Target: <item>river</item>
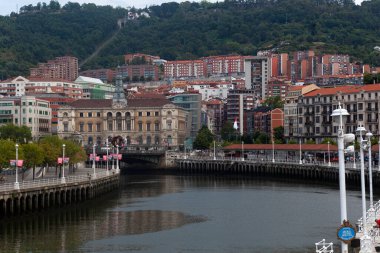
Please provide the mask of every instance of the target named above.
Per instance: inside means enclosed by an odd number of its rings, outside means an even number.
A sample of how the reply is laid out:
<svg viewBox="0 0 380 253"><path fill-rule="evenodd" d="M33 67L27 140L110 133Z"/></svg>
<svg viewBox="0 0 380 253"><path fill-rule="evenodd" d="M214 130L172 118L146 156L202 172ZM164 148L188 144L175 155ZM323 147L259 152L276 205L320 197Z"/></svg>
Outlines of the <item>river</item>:
<svg viewBox="0 0 380 253"><path fill-rule="evenodd" d="M338 247L340 243L336 240L336 230L339 224L340 214L338 186L306 183L237 177L196 176L131 174L121 176L121 189L93 200L59 209L51 209L19 217L10 218L0 221L0 252L16 252L51 253L55 252L100 253L106 252L157 253L258 253L273 252L280 253L315 252L314 243L324 238ZM361 215L361 199L359 190L347 190L348 215L353 224Z"/></svg>

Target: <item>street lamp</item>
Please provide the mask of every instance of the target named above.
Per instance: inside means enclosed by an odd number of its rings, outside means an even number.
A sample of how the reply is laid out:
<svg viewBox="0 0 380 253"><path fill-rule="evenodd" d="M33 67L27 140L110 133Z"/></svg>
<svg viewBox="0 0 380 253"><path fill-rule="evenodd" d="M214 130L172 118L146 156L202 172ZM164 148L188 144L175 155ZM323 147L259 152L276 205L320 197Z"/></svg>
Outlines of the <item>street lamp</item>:
<svg viewBox="0 0 380 253"><path fill-rule="evenodd" d="M116 173L120 173L119 162L119 147L120 146L116 145L117 154L116 165Z"/></svg>
<svg viewBox="0 0 380 253"><path fill-rule="evenodd" d="M241 160L244 161L244 141L242 141L241 144L242 152L242 156Z"/></svg>
<svg viewBox="0 0 380 253"><path fill-rule="evenodd" d="M347 221L347 213L346 194L345 175L344 152L344 137L343 125L345 120L349 114L346 109L342 109L340 103L339 104L338 109L334 110L331 115L335 123L338 123L338 134L337 132L338 138L337 137L338 146L339 168L339 175L340 197L340 213L341 217L340 222ZM348 253L348 246L345 242L341 242L341 253Z"/></svg>
<svg viewBox="0 0 380 253"><path fill-rule="evenodd" d="M114 146L112 150L112 156L111 154L112 160L112 164L111 168L113 172L115 169L115 164L114 166L115 162L114 155L115 151L114 153L115 150L114 149Z"/></svg>
<svg viewBox="0 0 380 253"><path fill-rule="evenodd" d="M365 131L366 131L364 127L359 125L356 131L359 135L360 150L360 154L361 176L361 181L362 203L362 221L363 235L360 243L361 247L360 252L364 253L365 252L372 252L371 247L372 247L371 243L371 239L368 235L367 230L366 201L365 184L364 160L364 149L367 148L367 140L363 140L363 135Z"/></svg>
<svg viewBox="0 0 380 253"><path fill-rule="evenodd" d="M14 185L14 189L18 190L20 189L18 179L18 165L17 167L18 163L18 149L19 145L17 144L15 144L16 153L15 168L16 173L16 177Z"/></svg>
<svg viewBox="0 0 380 253"><path fill-rule="evenodd" d="M299 138L299 164L302 164L302 151L301 138Z"/></svg>
<svg viewBox="0 0 380 253"><path fill-rule="evenodd" d="M369 161L368 159L369 167L368 165L369 177L369 181L370 199L370 208L373 208L373 193L372 176L372 165L371 148L371 137L374 135L370 132L367 132L366 134L368 146L368 153Z"/></svg>
<svg viewBox="0 0 380 253"><path fill-rule="evenodd" d="M214 142L214 149L213 156L213 160L216 160L215 147L215 139Z"/></svg>
<svg viewBox="0 0 380 253"><path fill-rule="evenodd" d="M108 177L109 173L109 146L108 139L107 137L106 144L106 153L107 157L106 162L106 174Z"/></svg>
<svg viewBox="0 0 380 253"><path fill-rule="evenodd" d="M62 145L62 153L63 151L62 156L62 172L61 183L66 183L65 177L64 175L64 171L65 155L65 146L67 145L63 144Z"/></svg>
<svg viewBox="0 0 380 253"><path fill-rule="evenodd" d="M93 144L93 177L95 180L96 176L96 166L95 162L96 158L95 147L96 149L96 144Z"/></svg>
<svg viewBox="0 0 380 253"><path fill-rule="evenodd" d="M330 141L328 141L328 166L330 167L331 166L330 157Z"/></svg>

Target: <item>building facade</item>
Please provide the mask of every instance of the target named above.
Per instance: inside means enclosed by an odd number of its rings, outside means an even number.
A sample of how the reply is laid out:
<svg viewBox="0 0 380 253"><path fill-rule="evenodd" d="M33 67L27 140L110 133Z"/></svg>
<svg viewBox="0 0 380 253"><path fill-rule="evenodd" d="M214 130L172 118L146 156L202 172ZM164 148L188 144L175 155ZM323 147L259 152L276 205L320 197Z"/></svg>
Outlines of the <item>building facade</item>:
<svg viewBox="0 0 380 253"><path fill-rule="evenodd" d="M32 138L35 140L37 140L43 136L51 134L51 126L52 112L49 102L32 96L22 96L24 97L6 98L0 98L0 124L13 124L17 126L27 126L31 130Z"/></svg>
<svg viewBox="0 0 380 253"><path fill-rule="evenodd" d="M52 79L62 79L66 80L73 81L78 77L78 60L76 57L66 56L61 57L57 57L53 60L50 60L46 63L39 63L37 68L30 68L30 76L32 77Z"/></svg>
<svg viewBox="0 0 380 253"><path fill-rule="evenodd" d="M183 145L187 133L186 124L187 112L163 97L141 97L127 100L124 95L121 78L117 76L116 88L113 99L100 99L78 100L58 110L58 135L63 138L73 138L82 140L83 146L90 146L94 144L104 145L107 139L111 137L121 136L127 145L149 146L166 146L170 148L174 148Z"/></svg>

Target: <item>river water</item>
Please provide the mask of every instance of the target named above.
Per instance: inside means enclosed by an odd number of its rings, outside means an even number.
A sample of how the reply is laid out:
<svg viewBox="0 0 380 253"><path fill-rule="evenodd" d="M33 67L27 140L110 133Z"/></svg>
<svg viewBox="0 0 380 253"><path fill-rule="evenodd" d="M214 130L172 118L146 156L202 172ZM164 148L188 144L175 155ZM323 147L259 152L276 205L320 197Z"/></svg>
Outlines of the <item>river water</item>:
<svg viewBox="0 0 380 253"><path fill-rule="evenodd" d="M59 209L52 209L15 218L9 218L0 222L0 252L39 252L50 253L54 252L101 253L105 252L118 253L124 252L137 253L237 253L273 252L278 253L316 252L314 243L324 238L338 247L340 243L336 240L336 230L340 221L339 192L338 186L328 186L307 183L240 178L204 176L153 175L122 175L120 190L86 202ZM359 190L347 190L347 200L349 217L353 223L361 216L361 199Z"/></svg>

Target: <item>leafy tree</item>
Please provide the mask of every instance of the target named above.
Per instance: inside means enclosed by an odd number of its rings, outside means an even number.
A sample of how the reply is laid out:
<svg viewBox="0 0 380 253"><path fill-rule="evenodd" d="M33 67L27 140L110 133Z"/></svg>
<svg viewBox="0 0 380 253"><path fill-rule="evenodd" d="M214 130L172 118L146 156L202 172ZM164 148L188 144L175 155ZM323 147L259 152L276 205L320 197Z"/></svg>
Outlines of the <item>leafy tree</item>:
<svg viewBox="0 0 380 253"><path fill-rule="evenodd" d="M226 121L222 127L221 132L221 138L226 141L230 141L234 140L237 134L236 130L233 127L233 126L232 122L228 121Z"/></svg>
<svg viewBox="0 0 380 253"><path fill-rule="evenodd" d="M25 143L29 142L32 138L31 131L27 126L22 126L20 127L12 124L8 124L0 127L0 138L3 139L9 139L15 142L20 143Z"/></svg>
<svg viewBox="0 0 380 253"><path fill-rule="evenodd" d="M39 144L33 143L23 144L22 148L24 155L24 159L25 159L24 163L27 168L32 168L33 170L33 181L35 177L35 170L36 166L42 165L45 159L45 154L43 148L38 145Z"/></svg>
<svg viewBox="0 0 380 253"><path fill-rule="evenodd" d="M213 142L214 138L213 134L211 132L208 128L207 126L201 126L203 127L199 130L195 140L193 144L194 149L201 149L201 150L205 149L209 149L212 142Z"/></svg>
<svg viewBox="0 0 380 253"><path fill-rule="evenodd" d="M13 141L9 140L5 140L1 139L0 142L0 169L4 168L8 168L10 165L10 160L14 160L15 158L15 144Z"/></svg>
<svg viewBox="0 0 380 253"><path fill-rule="evenodd" d="M274 139L275 143L280 144L281 144L285 143L284 132L284 128L283 126L279 126L279 127L274 128Z"/></svg>
<svg viewBox="0 0 380 253"><path fill-rule="evenodd" d="M307 140L306 143L307 144L316 144L314 140L310 139L311 140Z"/></svg>
<svg viewBox="0 0 380 253"><path fill-rule="evenodd" d="M328 142L332 145L337 145L336 141L334 139L330 138L324 138L322 142L320 143L323 144L328 144Z"/></svg>
<svg viewBox="0 0 380 253"><path fill-rule="evenodd" d="M62 157L62 145L63 143L61 139L60 139L56 136L47 136L42 139L41 139L39 144L42 149L43 149L45 155L44 164L45 162L47 168L49 168L49 166L56 166L57 164L57 159L58 157Z"/></svg>
<svg viewBox="0 0 380 253"><path fill-rule="evenodd" d="M284 105L284 100L283 102L280 96L271 96L273 97L269 97L264 101L263 105L265 106L269 106L271 109L280 108L282 109Z"/></svg>
<svg viewBox="0 0 380 253"><path fill-rule="evenodd" d="M270 143L270 138L269 134L261 132L255 132L253 136L254 140L254 143L257 144L266 144Z"/></svg>
<svg viewBox="0 0 380 253"><path fill-rule="evenodd" d="M84 149L78 144L73 141L64 141L65 147L65 157L69 157L69 163L71 167L75 164L86 160L87 159L87 155Z"/></svg>

